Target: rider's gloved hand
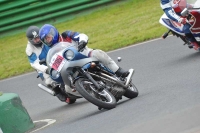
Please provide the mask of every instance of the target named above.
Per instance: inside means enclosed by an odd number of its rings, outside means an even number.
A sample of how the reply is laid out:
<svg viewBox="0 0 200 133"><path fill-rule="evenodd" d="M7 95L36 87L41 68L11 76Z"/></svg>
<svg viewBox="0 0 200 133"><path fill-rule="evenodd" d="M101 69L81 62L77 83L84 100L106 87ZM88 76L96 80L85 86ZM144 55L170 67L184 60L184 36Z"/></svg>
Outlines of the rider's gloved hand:
<svg viewBox="0 0 200 133"><path fill-rule="evenodd" d="M82 40L82 42L81 40L78 44L78 51L81 52L82 52L87 44L87 42L86 42Z"/></svg>
<svg viewBox="0 0 200 133"><path fill-rule="evenodd" d="M187 19L185 18L181 18L177 21L182 24L186 24L187 23Z"/></svg>
<svg viewBox="0 0 200 133"><path fill-rule="evenodd" d="M46 69L45 73L48 74L50 74L48 69Z"/></svg>
<svg viewBox="0 0 200 133"><path fill-rule="evenodd" d="M78 51L81 52L83 51L88 42L88 36L84 34L80 34L78 35L79 39L78 46Z"/></svg>

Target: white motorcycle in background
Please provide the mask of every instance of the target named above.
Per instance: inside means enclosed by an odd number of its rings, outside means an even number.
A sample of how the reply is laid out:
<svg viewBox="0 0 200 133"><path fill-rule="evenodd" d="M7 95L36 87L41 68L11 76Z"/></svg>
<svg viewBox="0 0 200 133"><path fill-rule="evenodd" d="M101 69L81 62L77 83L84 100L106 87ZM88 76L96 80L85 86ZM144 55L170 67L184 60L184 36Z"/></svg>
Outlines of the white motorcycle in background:
<svg viewBox="0 0 200 133"><path fill-rule="evenodd" d="M191 26L190 30L197 42L200 44L200 0L188 0L187 3L193 6L190 8L186 8L181 12L181 16L184 17L186 17L188 21L187 24L188 22ZM190 43L185 36L185 33L183 31L183 27L184 25L180 23L174 21L168 18L166 14L164 13L161 17L159 21L159 23L160 23L168 29L168 32L164 33L162 37L164 39L168 36L170 32L174 35L181 38L184 42L184 46L187 43L189 48L193 48L194 47L190 45ZM181 0L180 0L176 3L179 7L179 2L183 1Z"/></svg>

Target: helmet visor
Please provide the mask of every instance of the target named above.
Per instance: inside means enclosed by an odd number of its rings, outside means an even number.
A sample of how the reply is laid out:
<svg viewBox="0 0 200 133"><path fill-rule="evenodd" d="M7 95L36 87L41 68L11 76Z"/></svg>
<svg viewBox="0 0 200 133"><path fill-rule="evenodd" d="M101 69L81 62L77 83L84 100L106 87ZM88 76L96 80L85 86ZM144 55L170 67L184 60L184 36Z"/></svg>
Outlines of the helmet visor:
<svg viewBox="0 0 200 133"><path fill-rule="evenodd" d="M36 37L29 40L31 41L35 44L37 44L41 43L41 41L39 37L39 36Z"/></svg>
<svg viewBox="0 0 200 133"><path fill-rule="evenodd" d="M51 28L48 34L47 34L43 37L41 38L43 43L47 45L47 46L51 46L53 40L56 34L53 28Z"/></svg>

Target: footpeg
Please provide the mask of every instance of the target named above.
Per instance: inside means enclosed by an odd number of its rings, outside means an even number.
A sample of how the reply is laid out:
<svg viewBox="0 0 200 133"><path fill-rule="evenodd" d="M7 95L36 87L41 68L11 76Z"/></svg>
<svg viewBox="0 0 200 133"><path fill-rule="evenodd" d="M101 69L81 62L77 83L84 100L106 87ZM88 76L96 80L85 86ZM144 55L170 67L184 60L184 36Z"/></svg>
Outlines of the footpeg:
<svg viewBox="0 0 200 133"><path fill-rule="evenodd" d="M168 32L164 33L162 36L163 40L164 39L168 36L171 31L172 30L168 30Z"/></svg>

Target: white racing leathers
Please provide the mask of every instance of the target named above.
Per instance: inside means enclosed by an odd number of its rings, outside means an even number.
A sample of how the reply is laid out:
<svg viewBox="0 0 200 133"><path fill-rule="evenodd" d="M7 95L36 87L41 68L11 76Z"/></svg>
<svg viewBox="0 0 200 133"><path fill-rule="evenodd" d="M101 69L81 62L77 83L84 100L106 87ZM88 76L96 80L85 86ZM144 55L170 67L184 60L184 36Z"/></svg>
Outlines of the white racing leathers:
<svg viewBox="0 0 200 133"><path fill-rule="evenodd" d="M41 60L45 58L46 58L46 56L48 52L49 48L47 46L43 45L40 47L36 47L29 42L28 43L26 49L26 53L28 57L31 67L33 67L39 74L43 74L44 80L46 85L52 85L53 82L56 82L52 80L50 76L51 75L46 74L47 66L43 65L40 65L39 62Z"/></svg>
<svg viewBox="0 0 200 133"><path fill-rule="evenodd" d="M173 6L172 3L174 2L170 2L173 0L161 0L160 3L160 5L163 10L168 17L173 20L178 22L180 20L180 16L177 15L174 11L172 7Z"/></svg>

